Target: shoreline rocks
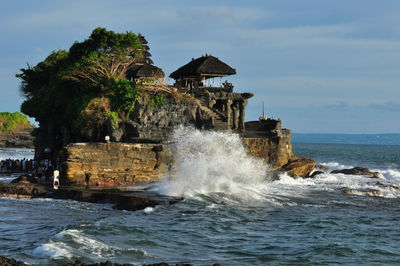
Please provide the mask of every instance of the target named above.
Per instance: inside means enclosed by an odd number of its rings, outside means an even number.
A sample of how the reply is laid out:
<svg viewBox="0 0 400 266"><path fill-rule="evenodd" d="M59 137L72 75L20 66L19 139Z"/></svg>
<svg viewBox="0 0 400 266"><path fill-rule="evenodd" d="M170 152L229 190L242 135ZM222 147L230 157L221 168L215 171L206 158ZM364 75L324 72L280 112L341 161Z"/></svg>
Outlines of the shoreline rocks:
<svg viewBox="0 0 400 266"><path fill-rule="evenodd" d="M0 148L34 148L34 136L32 136L32 135L34 128L32 127L27 127L29 128L24 128L8 132L0 132Z"/></svg>
<svg viewBox="0 0 400 266"><path fill-rule="evenodd" d="M342 193L346 194L355 195L360 195L374 197L382 197L383 195L381 191L377 189L351 189L347 188L342 190Z"/></svg>
<svg viewBox="0 0 400 266"><path fill-rule="evenodd" d="M184 199L182 198L162 195L152 192L143 190L129 191L124 191L116 188L112 189L94 190L86 189L82 187L65 187L55 190L50 186L47 186L30 182L28 176L20 176L19 178L15 179L10 183L6 183L0 182L0 197L27 198L49 198L71 200L94 203L109 203L114 204L113 208L120 210L134 211L144 209L147 207L154 207L160 205L171 205Z"/></svg>
<svg viewBox="0 0 400 266"><path fill-rule="evenodd" d="M313 159L304 157L294 156L292 157L291 157L288 163L282 166L279 170L282 171L288 172L289 174L293 174L297 176L305 178L310 176L310 173L314 170L316 166L316 162Z"/></svg>
<svg viewBox="0 0 400 266"><path fill-rule="evenodd" d="M373 178L383 178L383 176L378 172L373 172L368 169L369 168L359 167L353 167L355 168L348 169L334 170L329 173L336 174L355 175L366 176L364 177Z"/></svg>
<svg viewBox="0 0 400 266"><path fill-rule="evenodd" d="M8 258L0 255L0 265L5 266L27 266L29 265L22 262L16 260L12 258Z"/></svg>

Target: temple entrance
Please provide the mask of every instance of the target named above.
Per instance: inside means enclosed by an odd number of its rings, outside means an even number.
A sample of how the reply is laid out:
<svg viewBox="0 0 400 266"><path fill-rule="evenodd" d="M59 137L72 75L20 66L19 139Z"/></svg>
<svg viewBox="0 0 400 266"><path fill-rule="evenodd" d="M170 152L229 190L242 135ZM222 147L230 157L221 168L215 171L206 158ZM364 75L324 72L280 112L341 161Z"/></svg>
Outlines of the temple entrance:
<svg viewBox="0 0 400 266"><path fill-rule="evenodd" d="M217 110L222 112L226 112L225 108L226 106L225 102L227 101L221 100L216 100L216 103L211 107Z"/></svg>

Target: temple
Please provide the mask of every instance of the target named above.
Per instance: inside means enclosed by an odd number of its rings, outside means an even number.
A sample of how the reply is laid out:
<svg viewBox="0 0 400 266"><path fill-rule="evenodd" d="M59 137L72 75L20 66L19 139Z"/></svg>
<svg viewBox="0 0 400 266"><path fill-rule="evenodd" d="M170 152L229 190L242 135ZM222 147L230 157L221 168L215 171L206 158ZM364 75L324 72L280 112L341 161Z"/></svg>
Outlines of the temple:
<svg viewBox="0 0 400 266"><path fill-rule="evenodd" d="M144 36L139 33L138 37L143 47L142 55L143 57L139 60L131 65L130 66L125 74L127 79L135 82L136 83L154 82L159 81L164 78L165 74L159 67L155 66L151 58L151 53L149 52L150 48L149 49L148 43Z"/></svg>
<svg viewBox="0 0 400 266"><path fill-rule="evenodd" d="M243 132L245 129L245 108L248 102L248 99L252 97L253 93L237 93L233 92L234 86L226 81L222 81L224 77L236 74L236 70L231 67L217 58L208 54L193 60L171 73L170 77L176 80L174 85L180 92L189 94L200 101L203 111L207 113L211 118L211 123L213 128L236 132ZM214 83L217 78L217 85Z"/></svg>

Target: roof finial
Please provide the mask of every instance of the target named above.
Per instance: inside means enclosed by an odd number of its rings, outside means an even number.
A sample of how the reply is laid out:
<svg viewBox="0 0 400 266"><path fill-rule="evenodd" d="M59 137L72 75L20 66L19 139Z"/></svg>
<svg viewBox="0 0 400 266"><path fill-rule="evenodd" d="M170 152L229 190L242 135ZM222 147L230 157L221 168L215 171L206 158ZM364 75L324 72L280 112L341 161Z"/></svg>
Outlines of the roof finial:
<svg viewBox="0 0 400 266"><path fill-rule="evenodd" d="M268 118L269 117L265 116L264 109L264 100L262 103L262 116L259 117L260 122L261 121L264 121L268 119Z"/></svg>

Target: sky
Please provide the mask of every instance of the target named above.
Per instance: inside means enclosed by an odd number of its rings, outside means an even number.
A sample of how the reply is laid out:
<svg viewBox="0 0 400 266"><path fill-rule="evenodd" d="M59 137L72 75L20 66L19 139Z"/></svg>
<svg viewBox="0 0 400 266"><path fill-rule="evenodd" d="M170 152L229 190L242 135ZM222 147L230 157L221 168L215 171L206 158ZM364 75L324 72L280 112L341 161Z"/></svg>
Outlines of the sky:
<svg viewBox="0 0 400 266"><path fill-rule="evenodd" d="M20 68L36 64L46 58L53 50L69 48L74 42L86 39L94 28L102 27L119 32L130 31L143 34L148 41L153 61L168 75L192 59L207 53L215 56L236 69L238 74L227 79L235 85L236 92L251 92L256 95L250 99L246 112L246 120L257 120L262 112L262 101L267 116L281 119L284 127L298 133L400 133L400 1L396 0L233 0L151 0L69 0L3 1L0 16L0 111L17 112L24 99L19 92L20 81L15 77Z"/></svg>

